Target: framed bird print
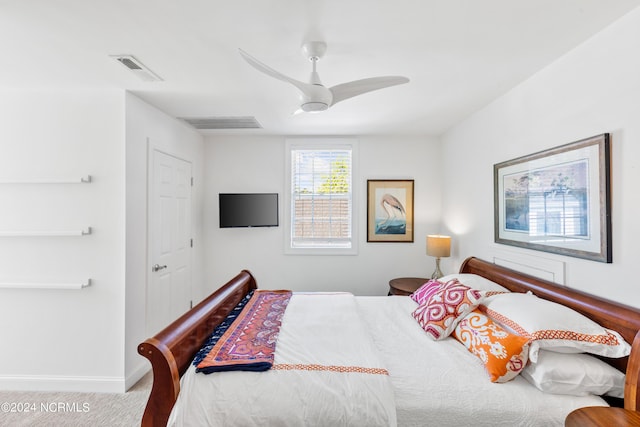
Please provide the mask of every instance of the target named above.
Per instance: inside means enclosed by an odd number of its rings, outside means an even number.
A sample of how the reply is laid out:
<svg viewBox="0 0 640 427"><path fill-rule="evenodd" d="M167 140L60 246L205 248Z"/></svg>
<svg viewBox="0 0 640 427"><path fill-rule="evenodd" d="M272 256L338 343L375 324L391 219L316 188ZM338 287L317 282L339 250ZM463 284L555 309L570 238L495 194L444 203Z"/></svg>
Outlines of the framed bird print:
<svg viewBox="0 0 640 427"><path fill-rule="evenodd" d="M414 242L413 220L414 180L367 180L367 242Z"/></svg>

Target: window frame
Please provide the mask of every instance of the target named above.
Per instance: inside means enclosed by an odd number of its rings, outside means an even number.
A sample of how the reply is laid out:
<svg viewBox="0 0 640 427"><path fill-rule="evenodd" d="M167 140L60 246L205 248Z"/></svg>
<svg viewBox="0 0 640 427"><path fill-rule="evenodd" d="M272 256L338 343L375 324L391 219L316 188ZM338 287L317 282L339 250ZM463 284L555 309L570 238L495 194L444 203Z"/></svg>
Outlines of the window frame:
<svg viewBox="0 0 640 427"><path fill-rule="evenodd" d="M285 141L285 185L283 209L284 217L283 225L285 229L284 244L284 253L290 255L358 255L358 234L359 229L358 212L359 188L356 184L358 165L358 142L357 138L327 137L318 137L316 138L290 138ZM347 248L329 247L318 248L304 247L292 247L292 159L292 150L329 150L332 149L351 149L351 247Z"/></svg>

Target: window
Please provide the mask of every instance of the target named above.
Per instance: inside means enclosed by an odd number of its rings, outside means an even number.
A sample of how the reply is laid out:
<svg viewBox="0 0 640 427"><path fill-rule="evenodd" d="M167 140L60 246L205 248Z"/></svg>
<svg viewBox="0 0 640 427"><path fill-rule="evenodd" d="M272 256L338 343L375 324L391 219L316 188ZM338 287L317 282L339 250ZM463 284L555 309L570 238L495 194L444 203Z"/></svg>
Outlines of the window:
<svg viewBox="0 0 640 427"><path fill-rule="evenodd" d="M285 223L287 230L287 240L284 252L302 254L353 254L357 253L354 220L354 197L353 184L355 149L356 141L351 139L297 139L287 141L288 189L286 203L288 213Z"/></svg>

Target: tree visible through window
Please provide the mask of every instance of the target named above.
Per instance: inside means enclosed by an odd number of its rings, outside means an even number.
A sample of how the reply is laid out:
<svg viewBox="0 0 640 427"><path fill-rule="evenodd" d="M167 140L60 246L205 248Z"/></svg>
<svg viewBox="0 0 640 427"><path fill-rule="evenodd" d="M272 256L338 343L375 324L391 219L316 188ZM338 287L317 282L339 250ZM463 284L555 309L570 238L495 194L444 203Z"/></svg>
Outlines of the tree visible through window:
<svg viewBox="0 0 640 427"><path fill-rule="evenodd" d="M292 146L290 150L291 160L291 217L290 221L291 231L290 247L294 249L299 248L326 249L349 249L353 247L352 218L353 197L352 192L352 147L342 145L319 148L307 148L303 146Z"/></svg>

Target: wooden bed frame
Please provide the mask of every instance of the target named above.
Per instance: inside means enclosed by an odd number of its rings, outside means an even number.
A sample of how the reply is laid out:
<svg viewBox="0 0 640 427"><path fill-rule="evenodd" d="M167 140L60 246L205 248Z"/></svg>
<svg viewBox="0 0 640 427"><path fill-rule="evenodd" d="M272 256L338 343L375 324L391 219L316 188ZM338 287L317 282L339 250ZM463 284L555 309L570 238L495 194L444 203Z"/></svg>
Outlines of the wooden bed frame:
<svg viewBox="0 0 640 427"><path fill-rule="evenodd" d="M153 385L142 420L142 426L165 426L180 390L180 378L188 368L195 354L213 330L251 289L257 289L256 281L248 270L243 271L155 336L138 345L138 352L151 362L153 373ZM582 313L605 327L619 332L632 346L631 356L620 359L602 359L626 373L624 408L640 411L640 310L564 287L472 257L463 262L459 272L477 274L502 285L515 292L525 292L530 290L539 297L560 303Z"/></svg>

